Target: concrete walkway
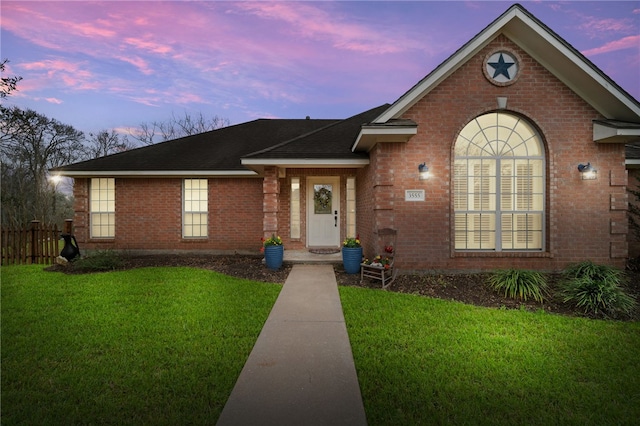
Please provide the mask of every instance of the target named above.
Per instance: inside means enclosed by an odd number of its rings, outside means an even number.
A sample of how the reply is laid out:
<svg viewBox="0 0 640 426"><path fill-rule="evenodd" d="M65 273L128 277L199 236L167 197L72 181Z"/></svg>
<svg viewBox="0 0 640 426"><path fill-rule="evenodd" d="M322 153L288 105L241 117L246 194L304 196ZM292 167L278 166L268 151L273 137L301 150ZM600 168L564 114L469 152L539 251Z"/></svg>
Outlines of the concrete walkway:
<svg viewBox="0 0 640 426"><path fill-rule="evenodd" d="M366 425L366 419L352 354L336 283L334 271L331 265L294 265L224 408L216 425Z"/></svg>

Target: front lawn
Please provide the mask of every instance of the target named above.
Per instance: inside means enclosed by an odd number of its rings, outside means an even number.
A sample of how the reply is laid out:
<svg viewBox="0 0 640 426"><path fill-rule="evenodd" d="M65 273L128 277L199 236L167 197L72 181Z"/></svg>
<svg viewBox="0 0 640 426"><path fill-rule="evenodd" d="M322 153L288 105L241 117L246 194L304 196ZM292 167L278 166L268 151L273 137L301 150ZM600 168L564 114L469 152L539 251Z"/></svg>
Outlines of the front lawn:
<svg viewBox="0 0 640 426"><path fill-rule="evenodd" d="M2 424L215 424L282 286L232 278L210 271L175 266L83 275L68 275L43 271L42 266L2 267ZM640 416L640 323L593 320L517 310L490 309L419 296L353 287L339 287L369 425L440 424L574 424L578 425L635 424Z"/></svg>
<svg viewBox="0 0 640 426"><path fill-rule="evenodd" d="M488 309L444 300L343 286L340 293L369 425L450 424L501 424L636 425L640 416L640 323L593 320L517 310Z"/></svg>
<svg viewBox="0 0 640 426"><path fill-rule="evenodd" d="M119 272L79 275L44 272L42 266L2 266L2 381L2 424L215 424L282 286L235 279L214 272L188 268L148 268Z"/></svg>

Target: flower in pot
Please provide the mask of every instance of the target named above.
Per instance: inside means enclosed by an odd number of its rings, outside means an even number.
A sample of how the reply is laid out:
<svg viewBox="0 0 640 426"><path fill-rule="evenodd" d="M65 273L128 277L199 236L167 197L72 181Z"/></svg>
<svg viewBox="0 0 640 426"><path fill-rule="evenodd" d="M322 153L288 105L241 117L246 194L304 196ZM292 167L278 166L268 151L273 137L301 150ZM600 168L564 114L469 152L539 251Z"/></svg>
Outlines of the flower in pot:
<svg viewBox="0 0 640 426"><path fill-rule="evenodd" d="M384 257L380 255L377 255L376 257L370 260L368 258L363 261L363 265L364 264L376 267L383 268L386 270L390 269L391 265L391 259L388 257Z"/></svg>
<svg viewBox="0 0 640 426"><path fill-rule="evenodd" d="M262 238L262 246L261 251L264 252L266 266L270 269L275 270L279 269L282 265L283 261L283 250L284 252L283 242L280 236L277 236L273 233L272 236L268 238Z"/></svg>

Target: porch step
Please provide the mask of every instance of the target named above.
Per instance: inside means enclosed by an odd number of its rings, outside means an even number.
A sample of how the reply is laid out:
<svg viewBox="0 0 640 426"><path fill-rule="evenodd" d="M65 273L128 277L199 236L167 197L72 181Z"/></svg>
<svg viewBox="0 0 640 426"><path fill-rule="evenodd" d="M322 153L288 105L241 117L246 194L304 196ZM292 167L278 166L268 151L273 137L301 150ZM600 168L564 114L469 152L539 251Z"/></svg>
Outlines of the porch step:
<svg viewBox="0 0 640 426"><path fill-rule="evenodd" d="M283 262L290 264L338 264L342 263L342 257L341 252L326 254L320 254L312 253L307 250L289 250L285 249L284 252Z"/></svg>

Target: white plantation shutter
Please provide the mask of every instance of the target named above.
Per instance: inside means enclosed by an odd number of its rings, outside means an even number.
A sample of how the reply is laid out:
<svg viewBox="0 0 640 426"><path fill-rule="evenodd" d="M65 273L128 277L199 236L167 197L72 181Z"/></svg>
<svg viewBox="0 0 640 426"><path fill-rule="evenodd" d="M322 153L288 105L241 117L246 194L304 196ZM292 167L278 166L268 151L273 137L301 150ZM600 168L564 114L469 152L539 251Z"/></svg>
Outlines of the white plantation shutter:
<svg viewBox="0 0 640 426"><path fill-rule="evenodd" d="M453 185L454 201L454 242L456 250L543 250L544 209L544 158L541 139L533 127L518 117L503 113L490 113L475 119L462 130L456 142Z"/></svg>

